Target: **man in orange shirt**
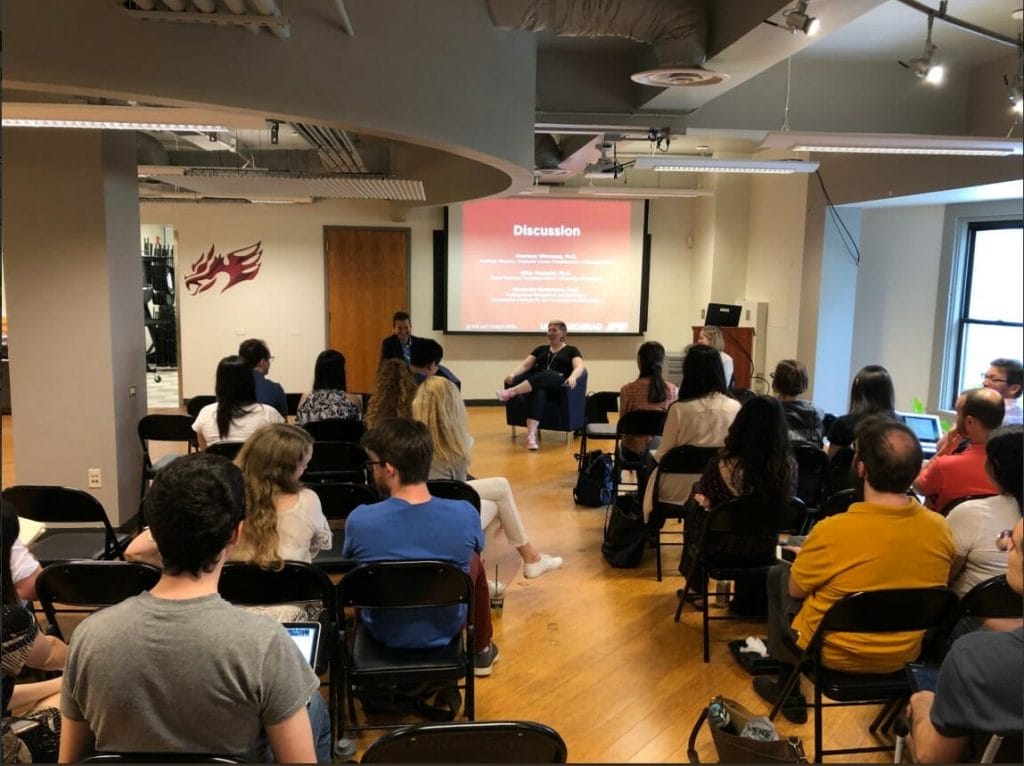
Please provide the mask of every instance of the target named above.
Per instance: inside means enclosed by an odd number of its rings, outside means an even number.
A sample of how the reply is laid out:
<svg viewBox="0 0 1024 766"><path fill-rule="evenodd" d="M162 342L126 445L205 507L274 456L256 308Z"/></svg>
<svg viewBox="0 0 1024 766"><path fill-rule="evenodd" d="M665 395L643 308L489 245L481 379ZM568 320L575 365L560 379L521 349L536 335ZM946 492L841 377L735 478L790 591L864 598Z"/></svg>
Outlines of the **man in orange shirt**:
<svg viewBox="0 0 1024 766"><path fill-rule="evenodd" d="M784 664L778 681L762 675L754 679L754 690L770 704L776 701L827 610L846 595L865 590L945 586L954 552L952 536L945 520L905 494L920 468L923 456L916 436L905 425L889 419L873 417L862 420L856 431L854 470L864 501L852 504L847 512L822 520L812 529L791 567L785 563L770 570L768 581L769 619L767 644L772 656ZM829 633L823 647L823 661L828 667L849 672L890 672L917 658L922 636L920 632L880 634ZM797 724L806 721L805 699L797 692L782 709L783 715Z"/></svg>

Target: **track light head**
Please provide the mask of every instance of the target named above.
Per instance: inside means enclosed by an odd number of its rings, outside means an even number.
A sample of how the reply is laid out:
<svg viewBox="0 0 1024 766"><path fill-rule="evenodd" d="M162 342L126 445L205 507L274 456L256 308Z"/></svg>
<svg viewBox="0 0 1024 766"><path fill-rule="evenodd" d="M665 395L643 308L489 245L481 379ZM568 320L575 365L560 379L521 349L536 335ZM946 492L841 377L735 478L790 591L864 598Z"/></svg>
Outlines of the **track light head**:
<svg viewBox="0 0 1024 766"><path fill-rule="evenodd" d="M783 13L786 25L791 33L803 32L806 36L813 36L820 30L820 21L815 17L811 16L807 13L810 0L800 0L795 7Z"/></svg>
<svg viewBox="0 0 1024 766"><path fill-rule="evenodd" d="M897 63L914 72L917 77L924 79L927 83L937 86L943 82L945 74L944 68L941 64L935 63L934 59L937 46L932 43L932 28L934 20L934 14L929 14L926 40L922 55L907 62L901 60Z"/></svg>

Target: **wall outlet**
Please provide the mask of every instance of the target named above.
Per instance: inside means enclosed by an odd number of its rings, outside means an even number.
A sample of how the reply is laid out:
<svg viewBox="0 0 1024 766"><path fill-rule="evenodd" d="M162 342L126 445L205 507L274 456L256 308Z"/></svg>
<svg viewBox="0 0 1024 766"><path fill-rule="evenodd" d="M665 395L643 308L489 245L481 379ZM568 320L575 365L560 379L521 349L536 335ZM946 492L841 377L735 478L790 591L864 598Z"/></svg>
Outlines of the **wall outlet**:
<svg viewBox="0 0 1024 766"><path fill-rule="evenodd" d="M88 471L88 487L92 489L102 488L102 482L101 469L97 468L90 468Z"/></svg>
<svg viewBox="0 0 1024 766"><path fill-rule="evenodd" d="M137 387L133 385L129 386L128 393L129 398L134 398L137 394Z"/></svg>

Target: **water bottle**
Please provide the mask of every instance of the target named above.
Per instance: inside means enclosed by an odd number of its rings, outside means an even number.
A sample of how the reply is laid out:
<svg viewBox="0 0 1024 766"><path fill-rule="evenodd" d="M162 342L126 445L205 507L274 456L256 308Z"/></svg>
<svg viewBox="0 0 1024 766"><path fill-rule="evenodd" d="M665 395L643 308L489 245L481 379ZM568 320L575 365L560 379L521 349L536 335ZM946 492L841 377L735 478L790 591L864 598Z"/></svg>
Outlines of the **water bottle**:
<svg viewBox="0 0 1024 766"><path fill-rule="evenodd" d="M722 702L718 700L713 700L708 708L708 719L711 724L717 728L728 733L736 733L729 714Z"/></svg>

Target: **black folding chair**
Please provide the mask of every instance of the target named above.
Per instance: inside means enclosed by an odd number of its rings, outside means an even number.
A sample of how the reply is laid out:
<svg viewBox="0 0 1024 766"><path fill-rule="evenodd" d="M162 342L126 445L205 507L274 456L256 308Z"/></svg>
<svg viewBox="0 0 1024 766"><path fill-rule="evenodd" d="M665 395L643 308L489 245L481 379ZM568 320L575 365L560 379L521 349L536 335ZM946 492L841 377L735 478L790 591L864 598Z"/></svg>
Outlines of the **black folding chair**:
<svg viewBox="0 0 1024 766"><path fill-rule="evenodd" d="M70 630L66 634L61 628L58 616L62 614L88 614L101 608L112 605L151 589L159 581L161 574L160 570L148 564L118 561L87 561L83 560L49 564L39 575L36 582L37 595L49 626L49 633L65 641L70 637Z"/></svg>
<svg viewBox="0 0 1024 766"><path fill-rule="evenodd" d="M351 628L341 619L340 658L340 679L348 709L348 719L352 729L396 728L392 726L369 724L356 727L355 688L394 690L400 686L442 682L460 683L465 695L464 714L471 721L475 714L474 659L473 583L468 574L455 564L438 561L403 561L366 564L346 573L337 587L338 608L406 610L466 608L466 621L461 629L445 647L422 649L394 649L379 643L369 632L365 624L357 620Z"/></svg>
<svg viewBox="0 0 1024 766"><path fill-rule="evenodd" d="M564 741L555 730L542 724L524 721L460 721L456 722L406 726L386 734L371 744L362 756L361 763L417 763L422 764L445 763L567 763L567 750Z"/></svg>
<svg viewBox="0 0 1024 766"><path fill-rule="evenodd" d="M216 402L216 397L211 395L198 395L189 399L186 405L187 413L193 418L197 417L201 410L208 405Z"/></svg>
<svg viewBox="0 0 1024 766"><path fill-rule="evenodd" d="M95 753L82 759L79 763L146 763L165 764L176 763L242 764L247 762L235 756L172 752L139 752L109 753Z"/></svg>
<svg viewBox="0 0 1024 766"><path fill-rule="evenodd" d="M795 442L790 445L797 465L797 481L796 496L803 501L809 512L813 512L821 505L826 468L828 464L828 457L826 452L816 445L808 442Z"/></svg>
<svg viewBox="0 0 1024 766"><path fill-rule="evenodd" d="M221 441L207 445L205 452L222 456L230 460L234 460L243 447L244 442L240 441Z"/></svg>
<svg viewBox="0 0 1024 766"><path fill-rule="evenodd" d="M428 480L427 486L431 496L447 499L468 501L480 512L481 508L481 499L475 488L465 482L446 479Z"/></svg>
<svg viewBox="0 0 1024 766"><path fill-rule="evenodd" d="M670 449L659 462L652 495L652 507L649 523L651 528L657 535L655 544L657 581L662 581L662 536L665 534L678 535L681 539L684 532L664 531L664 524L669 518L682 522L685 503L662 501L663 488L662 483L667 476L679 477L682 482L690 484L699 480L705 469L707 464L719 451L719 447L698 447L690 445L682 445ZM678 547L683 545L682 539L677 543L664 543L668 545Z"/></svg>
<svg viewBox="0 0 1024 766"><path fill-rule="evenodd" d="M685 531L685 545L690 554L691 568L685 575L686 583L680 595L674 619L678 623L683 608L691 593L702 600L703 661L710 662L710 620L735 619L728 614L713 616L709 613L708 580L730 581L756 574L765 574L777 562L773 560L748 565L727 562L713 555L707 555L707 533L726 534L730 536L757 540L770 536L777 536L779 532L794 529L804 513L802 502L795 498L789 501L773 501L754 496L745 496L729 500L716 506L706 513L698 513ZM703 572L699 582L694 582L693 572L698 568Z"/></svg>
<svg viewBox="0 0 1024 766"><path fill-rule="evenodd" d="M302 393L285 393L287 413L289 417L295 417L297 413L297 409L302 396Z"/></svg>
<svg viewBox="0 0 1024 766"><path fill-rule="evenodd" d="M801 529L801 534L806 535L818 521L847 511L850 505L861 500L858 496L856 489L845 489L828 496L817 509L808 508Z"/></svg>
<svg viewBox="0 0 1024 766"><path fill-rule="evenodd" d="M960 600L960 617L973 617L978 619L999 618L1020 618L1024 613L1024 597L1009 586L1005 575L998 575L975 585Z"/></svg>
<svg viewBox="0 0 1024 766"><path fill-rule="evenodd" d="M598 391L587 394L584 404L584 423L581 433L580 451L578 455L578 471L583 469L585 457L589 449L589 440L593 439L602 440L613 440L617 442L616 426L609 422L609 414L617 413L619 392L615 391Z"/></svg>
<svg viewBox="0 0 1024 766"><path fill-rule="evenodd" d="M332 529L332 545L330 549L320 551L311 562L328 573L343 573L355 567L355 562L342 556L345 538L344 523L351 511L361 505L373 503L379 500L376 492L367 485L349 482L320 482L310 484L309 488L318 495L324 514Z"/></svg>
<svg viewBox="0 0 1024 766"><path fill-rule="evenodd" d="M83 524L90 526L69 526L49 527L28 547L43 567L53 563L74 560L96 560L123 559L123 552L131 539L129 535L115 531L101 503L86 491L56 486L17 485L3 490L3 501L12 505L19 516L48 525Z"/></svg>
<svg viewBox="0 0 1024 766"><path fill-rule="evenodd" d="M150 414L140 419L137 429L143 452L143 472L140 498L145 496L148 484L159 470L181 455L177 453L165 455L154 463L149 452L149 443L153 441L185 443L187 454L198 449L196 435L192 428L194 418L188 415L172 414Z"/></svg>
<svg viewBox="0 0 1024 766"><path fill-rule="evenodd" d="M900 711L911 694L908 677L903 668L892 673L853 673L828 669L822 662L822 650L831 632L876 634L946 629L958 612L958 599L953 591L945 587L866 590L848 595L837 602L827 611L801 658L800 672L793 672L768 717L775 719L783 705L790 705L789 698L799 682L801 673L808 675L814 684L815 740L815 762L821 762L822 756L887 751L895 749L893 745L823 750L823 708L856 705L883 705L882 709L869 728L871 735L882 725L885 729ZM823 696L835 701L825 703Z"/></svg>
<svg viewBox="0 0 1024 766"><path fill-rule="evenodd" d="M333 418L305 423L301 427L313 436L316 441L330 441L358 443L365 432L365 425L361 420L336 418Z"/></svg>
<svg viewBox="0 0 1024 766"><path fill-rule="evenodd" d="M303 482L308 485L324 482L350 482L370 485L368 468L369 456L359 444L348 442L314 441L312 457L302 478Z"/></svg>
<svg viewBox="0 0 1024 766"><path fill-rule="evenodd" d="M651 438L662 435L667 411L661 410L634 410L623 415L616 424L615 464L613 471L613 476L615 484L615 495L623 484L622 477L623 471L635 471L638 475L647 470L647 455L642 455L637 459L632 459L623 452L622 445L622 438L628 436L645 436Z"/></svg>

